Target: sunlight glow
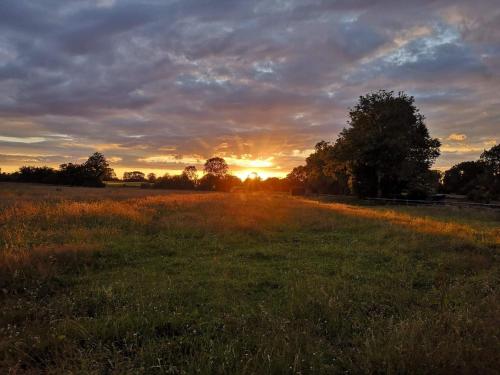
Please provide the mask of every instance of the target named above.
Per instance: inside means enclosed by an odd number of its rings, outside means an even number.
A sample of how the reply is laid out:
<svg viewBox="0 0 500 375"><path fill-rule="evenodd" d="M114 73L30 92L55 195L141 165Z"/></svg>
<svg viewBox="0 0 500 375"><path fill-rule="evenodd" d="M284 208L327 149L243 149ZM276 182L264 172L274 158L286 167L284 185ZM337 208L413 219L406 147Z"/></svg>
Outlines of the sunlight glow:
<svg viewBox="0 0 500 375"><path fill-rule="evenodd" d="M263 180L265 180L271 177L275 177L282 178L286 177L287 173L288 172L279 171L275 170L257 169L253 169L251 170L247 169L243 169L241 170L233 170L232 173L243 181L247 178L250 177L250 179L252 174L255 174Z"/></svg>
<svg viewBox="0 0 500 375"><path fill-rule="evenodd" d="M269 157L264 159L252 159L248 158L224 157L229 166L235 166L247 168L268 168L273 166L273 157Z"/></svg>
<svg viewBox="0 0 500 375"><path fill-rule="evenodd" d="M261 178L260 177L257 172L252 172L247 175L247 179L253 180Z"/></svg>

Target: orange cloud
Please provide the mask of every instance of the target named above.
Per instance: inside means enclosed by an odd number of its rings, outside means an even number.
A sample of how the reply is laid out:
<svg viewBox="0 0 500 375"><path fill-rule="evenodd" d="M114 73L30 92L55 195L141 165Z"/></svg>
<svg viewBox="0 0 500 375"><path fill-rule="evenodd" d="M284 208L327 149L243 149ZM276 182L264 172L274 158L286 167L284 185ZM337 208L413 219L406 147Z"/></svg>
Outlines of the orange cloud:
<svg viewBox="0 0 500 375"><path fill-rule="evenodd" d="M460 142L464 141L468 138L467 137L465 134L457 133L451 133L447 138L447 140L451 141L455 141Z"/></svg>

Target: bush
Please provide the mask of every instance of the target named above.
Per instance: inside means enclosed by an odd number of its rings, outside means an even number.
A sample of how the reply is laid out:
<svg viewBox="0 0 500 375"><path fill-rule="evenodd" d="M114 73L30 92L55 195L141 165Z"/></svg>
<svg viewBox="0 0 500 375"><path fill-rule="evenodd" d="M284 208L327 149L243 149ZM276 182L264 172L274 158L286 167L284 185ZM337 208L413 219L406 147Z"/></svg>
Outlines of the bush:
<svg viewBox="0 0 500 375"><path fill-rule="evenodd" d="M492 195L485 187L481 186L477 186L472 190L468 192L467 197L468 199L473 201L476 202L484 203L488 203L492 200Z"/></svg>

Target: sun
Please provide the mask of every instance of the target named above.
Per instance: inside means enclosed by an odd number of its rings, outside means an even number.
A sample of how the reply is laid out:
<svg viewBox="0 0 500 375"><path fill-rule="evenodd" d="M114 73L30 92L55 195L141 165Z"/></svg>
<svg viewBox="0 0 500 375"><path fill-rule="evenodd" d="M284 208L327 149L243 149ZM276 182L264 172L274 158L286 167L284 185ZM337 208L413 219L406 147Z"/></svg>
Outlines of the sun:
<svg viewBox="0 0 500 375"><path fill-rule="evenodd" d="M247 175L247 179L254 180L259 179L260 177L257 172L252 172Z"/></svg>
<svg viewBox="0 0 500 375"><path fill-rule="evenodd" d="M244 182L247 178L252 179L258 178L262 180L265 180L271 177L275 177L282 178L286 177L286 173L281 171L270 170L262 169L240 169L242 170L237 170L233 173Z"/></svg>

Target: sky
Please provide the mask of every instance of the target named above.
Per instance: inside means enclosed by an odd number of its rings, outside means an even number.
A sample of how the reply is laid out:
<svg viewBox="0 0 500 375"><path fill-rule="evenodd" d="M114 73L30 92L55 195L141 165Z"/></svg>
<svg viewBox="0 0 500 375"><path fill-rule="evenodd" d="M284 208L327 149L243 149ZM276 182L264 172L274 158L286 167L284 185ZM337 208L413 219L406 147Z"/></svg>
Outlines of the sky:
<svg viewBox="0 0 500 375"><path fill-rule="evenodd" d="M498 144L500 136L500 0L427 0L411 1L389 0L178 0L121 0L45 1L0 0L0 166L3 171L12 171L23 165L57 165L69 162L83 162L95 150L104 153L119 176L125 171L138 170L160 174L179 173L187 164L201 166L206 158L224 156L233 173L242 177L255 170L262 177L286 175L293 167L302 164L319 140L334 141L348 120L348 111L361 95L380 89L403 91L414 96L432 136L442 140L441 155L434 167L443 170L461 161L477 159L482 151Z"/></svg>

